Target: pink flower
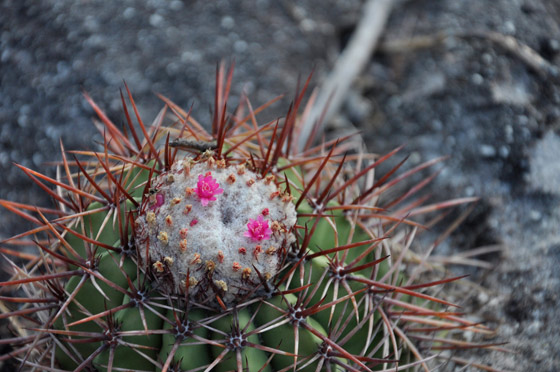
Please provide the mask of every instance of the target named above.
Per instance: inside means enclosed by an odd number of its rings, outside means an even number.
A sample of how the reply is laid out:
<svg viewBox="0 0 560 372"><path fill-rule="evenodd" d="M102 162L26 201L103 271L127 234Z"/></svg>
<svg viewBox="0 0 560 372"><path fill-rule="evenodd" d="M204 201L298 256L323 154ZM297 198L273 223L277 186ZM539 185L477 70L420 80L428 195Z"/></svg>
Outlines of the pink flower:
<svg viewBox="0 0 560 372"><path fill-rule="evenodd" d="M257 220L249 219L249 223L247 224L248 230L244 234L244 236L251 238L252 241L259 241L271 239L270 238L272 231L269 227L268 221L264 220L262 215L259 215Z"/></svg>
<svg viewBox="0 0 560 372"><path fill-rule="evenodd" d="M224 190L220 188L219 184L216 181L211 175L209 171L205 176L199 175L198 180L196 192L201 201L202 206L207 206L210 201L216 201L215 195L223 193Z"/></svg>
<svg viewBox="0 0 560 372"><path fill-rule="evenodd" d="M150 197L153 202L153 203L149 208L149 209L154 210L160 207L164 204L165 200L165 198L163 194L159 193L154 196L153 195L151 196Z"/></svg>

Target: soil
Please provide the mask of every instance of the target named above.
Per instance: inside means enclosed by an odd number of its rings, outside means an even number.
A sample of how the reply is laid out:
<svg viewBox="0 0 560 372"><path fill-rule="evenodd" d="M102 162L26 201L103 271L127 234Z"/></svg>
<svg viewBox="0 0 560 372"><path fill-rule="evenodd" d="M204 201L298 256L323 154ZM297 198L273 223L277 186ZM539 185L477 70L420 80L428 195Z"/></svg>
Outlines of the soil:
<svg viewBox="0 0 560 372"><path fill-rule="evenodd" d="M502 250L475 258L492 264L492 270L455 267L455 273L467 272L481 288L463 300L464 309L474 312L473 318L497 328L496 342L507 342L509 352L481 351L465 353L461 357L507 371L560 371L560 215L560 80L554 67L560 64L560 2L541 0L439 0L399 1L389 19L380 48L355 84L342 111L328 127L334 132L351 124L362 130L369 150L383 154L405 142L410 165L449 154L444 169L428 189L440 199L477 195L482 198L466 221L435 253L455 254L481 247L499 245ZM234 100L245 90L254 104L261 104L279 94L286 93L263 120L282 115L300 79L314 70L316 83L323 79L359 19L361 2L329 0L285 1L136 1L4 0L0 5L0 173L0 198L41 205L52 203L12 162L45 172L46 163L58 160L60 138L67 150L97 147L101 139L91 122L93 113L82 96L86 90L117 124L122 122L119 91L126 80L145 118L154 118L162 104L153 92L163 93L182 107L193 107L193 115L205 122L209 117L216 62L235 59ZM0 214L0 239L23 230L22 222L3 210ZM534 50L546 64L533 64L523 54L499 41L512 38ZM460 369L449 362L439 370ZM0 364L1 371L11 371L13 366ZM496 40L491 32L498 33L502 39ZM7 328L2 324L0 338Z"/></svg>

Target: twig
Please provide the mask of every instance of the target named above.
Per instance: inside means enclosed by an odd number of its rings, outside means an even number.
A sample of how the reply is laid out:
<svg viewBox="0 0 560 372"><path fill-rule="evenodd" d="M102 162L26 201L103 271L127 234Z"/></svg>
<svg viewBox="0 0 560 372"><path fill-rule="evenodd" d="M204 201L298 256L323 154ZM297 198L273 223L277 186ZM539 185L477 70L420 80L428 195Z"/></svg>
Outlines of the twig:
<svg viewBox="0 0 560 372"><path fill-rule="evenodd" d="M337 60L333 69L324 82L320 85L318 96L311 110L304 120L298 145L301 151L304 147L316 122L322 117L319 127L329 120L332 116L338 112L353 81L363 69L376 46L394 4L394 0L368 0L364 6L363 15L349 43Z"/></svg>
<svg viewBox="0 0 560 372"><path fill-rule="evenodd" d="M169 142L169 146L175 148L183 150L187 150L200 152L204 152L208 150L213 150L217 148L217 141L200 141L181 138L178 138Z"/></svg>
<svg viewBox="0 0 560 372"><path fill-rule="evenodd" d="M478 39L487 40L495 44L519 59L542 78L547 79L551 78L557 80L560 76L559 69L541 56L533 49L526 44L511 36L492 31L475 31L473 32L457 32L453 33L445 32L441 32L429 35L414 36L406 39L389 41L380 45L379 49L388 53L405 53L420 49L429 48L442 43L448 38L473 39Z"/></svg>

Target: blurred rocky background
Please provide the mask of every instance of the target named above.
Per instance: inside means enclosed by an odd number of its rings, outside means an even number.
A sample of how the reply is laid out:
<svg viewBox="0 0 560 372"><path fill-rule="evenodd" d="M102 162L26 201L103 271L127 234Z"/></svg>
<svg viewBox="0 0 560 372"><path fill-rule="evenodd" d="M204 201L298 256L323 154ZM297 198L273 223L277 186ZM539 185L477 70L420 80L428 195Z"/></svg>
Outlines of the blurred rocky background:
<svg viewBox="0 0 560 372"><path fill-rule="evenodd" d="M487 269L467 270L480 288L461 303L478 319L498 328L497 341L508 341L509 353L473 352L461 356L505 371L560 371L560 106L559 54L560 50L560 2L543 0L418 0L396 2L375 53L349 93L341 110L325 128L335 134L352 126L361 130L370 151L384 153L405 142L410 166L443 155L451 156L430 191L441 199L477 195L482 198L463 226L436 253L456 254L481 247L485 254L471 258ZM199 1L4 0L0 2L0 198L48 206L51 202L13 163L46 172L49 163L59 160L60 138L67 150L97 148L101 139L92 124L93 112L82 96L86 90L117 124L123 122L119 91L126 80L147 122L154 118L162 105L154 93L162 93L184 108L193 107L193 115L204 122L210 117L216 65L220 60L236 60L232 106L244 90L254 104L261 104L280 94L287 94L262 120L281 116L299 81L314 70L314 84L319 84L334 64L361 17L363 2L355 0L310 0L294 2L285 0ZM24 230L22 222L3 210L0 214L0 239ZM453 370L452 363L443 365L443 370Z"/></svg>

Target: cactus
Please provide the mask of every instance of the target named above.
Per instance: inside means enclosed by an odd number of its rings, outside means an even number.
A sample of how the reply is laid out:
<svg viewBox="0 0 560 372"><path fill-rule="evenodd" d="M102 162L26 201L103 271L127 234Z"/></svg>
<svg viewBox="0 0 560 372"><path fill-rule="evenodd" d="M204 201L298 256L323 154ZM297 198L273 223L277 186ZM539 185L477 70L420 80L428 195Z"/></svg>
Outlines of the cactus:
<svg viewBox="0 0 560 372"><path fill-rule="evenodd" d="M373 172L401 149L380 157L356 151L350 137L300 149L295 149L305 88L298 92L284 120L258 125L255 116L270 103L253 110L247 100L233 115L225 112L232 74L221 66L218 70L214 116L210 132L164 96L165 107L150 127L141 120L128 86L122 98L127 127L120 131L90 98L86 97L103 123L104 151L63 152L56 180L22 166L18 166L57 201L58 210L0 201L3 206L38 226L7 240L3 244L35 245L40 253L30 254L9 248L1 248L13 273L11 279L0 284L13 293L0 299L6 306L2 318L9 318L17 337L6 341L16 346L0 360L12 358L22 367L32 370L65 371L268 371L401 370L420 366L429 371L431 359L440 357L439 350L474 345L453 339L455 334L466 330L489 334L488 328L468 321L458 314L451 303L432 294L441 286L460 278L447 278L421 283L416 279L422 266L430 267L428 259L415 257L410 246L417 231L426 227L415 217L475 200L464 198L424 206L413 198L433 177L426 177L404 193L397 195L395 185L442 160L429 161L392 179L402 162L376 181ZM166 117L173 118L170 126L161 125Z"/></svg>

